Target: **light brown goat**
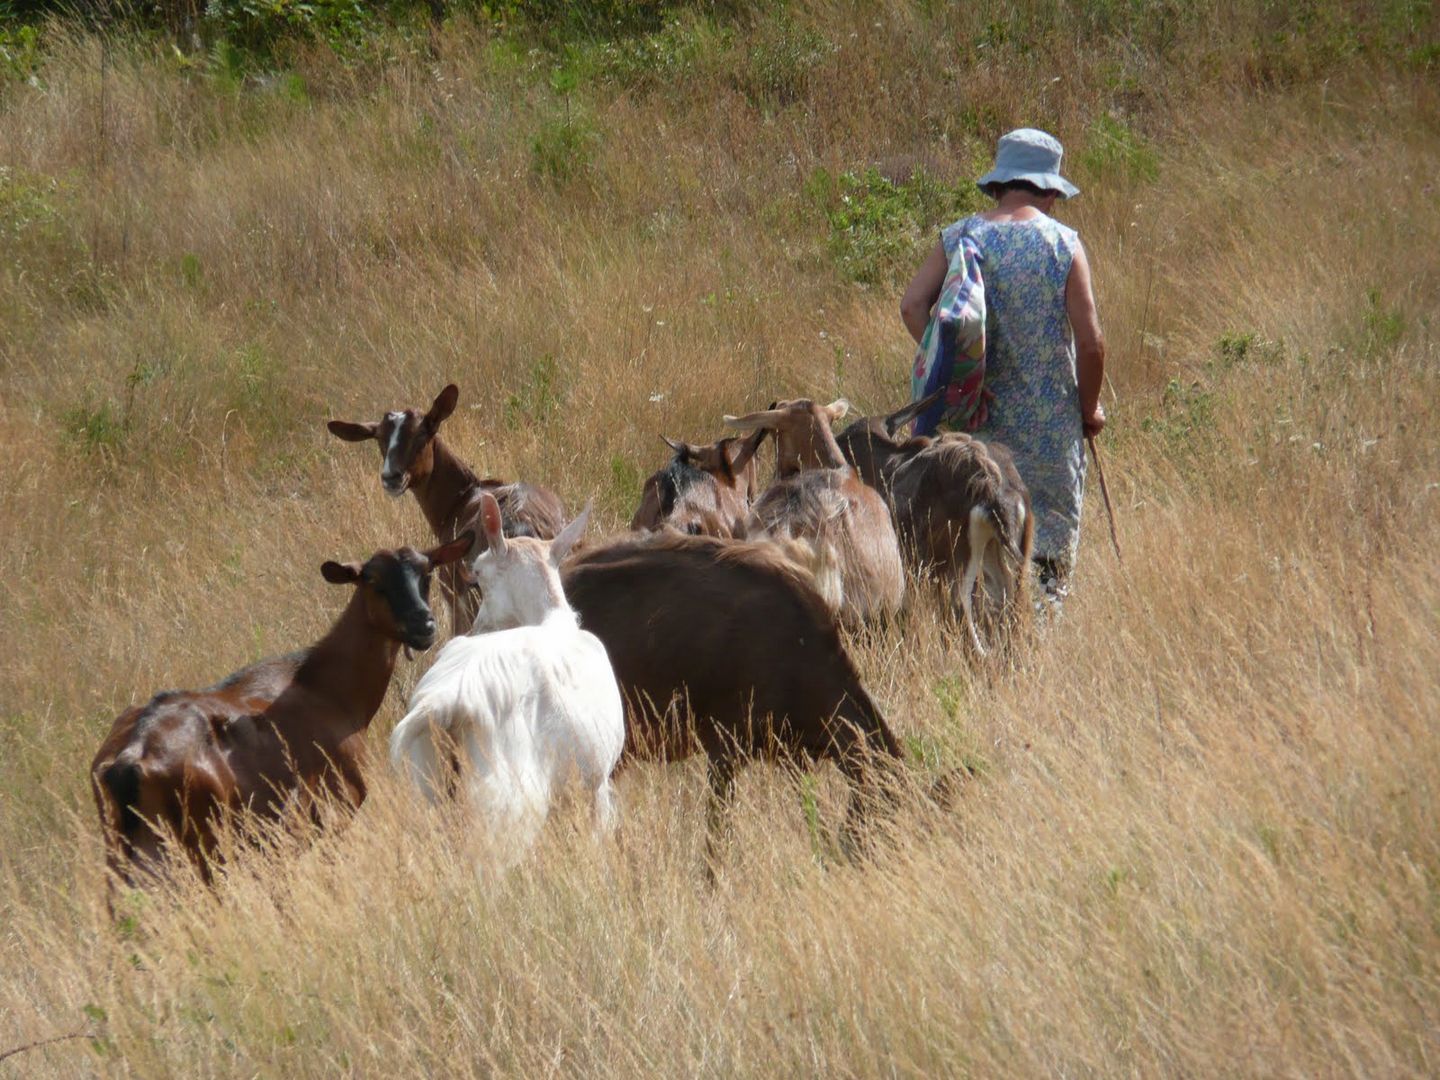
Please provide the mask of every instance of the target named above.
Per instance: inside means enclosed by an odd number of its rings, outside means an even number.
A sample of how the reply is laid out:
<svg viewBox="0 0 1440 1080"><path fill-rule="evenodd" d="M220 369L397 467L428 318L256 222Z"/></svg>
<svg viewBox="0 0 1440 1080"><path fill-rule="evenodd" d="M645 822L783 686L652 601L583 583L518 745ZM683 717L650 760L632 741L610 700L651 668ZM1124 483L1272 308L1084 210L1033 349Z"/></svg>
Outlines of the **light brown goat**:
<svg viewBox="0 0 1440 1080"><path fill-rule="evenodd" d="M925 398L885 417L865 418L853 422L835 439L841 452L889 501L904 554L916 571L937 581L966 625L978 654L988 654L980 632L982 623L988 637L1014 634L1025 609L1024 593L1034 527L1028 491L1006 446L959 433L900 440L896 432L932 402ZM977 618L975 606L977 584L984 600Z"/></svg>
<svg viewBox="0 0 1440 1080"><path fill-rule="evenodd" d="M755 455L767 432L763 427L747 438L729 437L701 447L661 436L674 453L673 460L646 480L640 505L631 522L632 530L654 531L666 525L682 533L728 538L741 537L757 487Z"/></svg>
<svg viewBox="0 0 1440 1080"><path fill-rule="evenodd" d="M854 625L898 613L904 598L904 574L896 534L885 501L844 458L828 425L850 408L843 399L825 407L805 399L775 403L770 409L739 417L725 416L727 426L744 430L763 428L774 431L777 444L777 480L752 507L746 532L801 540L814 554L810 564L819 592L840 618Z"/></svg>

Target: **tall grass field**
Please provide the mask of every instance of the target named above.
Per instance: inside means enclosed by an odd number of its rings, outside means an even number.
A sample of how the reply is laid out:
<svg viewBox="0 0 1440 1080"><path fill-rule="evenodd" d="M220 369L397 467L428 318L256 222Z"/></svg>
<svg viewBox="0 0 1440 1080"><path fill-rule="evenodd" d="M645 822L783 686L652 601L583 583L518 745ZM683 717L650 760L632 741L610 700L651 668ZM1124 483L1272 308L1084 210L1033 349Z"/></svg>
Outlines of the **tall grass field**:
<svg viewBox="0 0 1440 1080"><path fill-rule="evenodd" d="M1425 0L1133 2L637 4L514 3L456 8L441 22L330 4L324 25L265 35L229 0L189 39L135 22L0 22L0 1076L712 1076L1421 1077L1440 1073L1440 61L1440 18ZM1087 244L1110 353L1101 441L1125 562L1114 557L1097 488L1088 492L1074 590L1064 612L1008 663L974 664L959 630L922 597L898 625L848 640L867 687L905 745L918 781L964 764L974 775L951 807L905 797L858 862L835 842L848 792L832 767L799 776L759 763L742 773L732 833L713 886L703 874L706 784L700 763L632 766L618 778L623 824L614 842L594 844L582 814L559 813L524 863L502 877L477 872L463 817L422 807L389 770L384 743L433 653L403 663L371 730L370 798L351 821L304 845L282 837L231 863L212 892L190 881L117 898L112 914L87 766L116 715L164 688L205 686L251 661L316 641L345 603L319 564L431 538L414 500L382 493L376 452L329 437L326 419L371 420L461 387L444 437L479 473L551 485L574 510L594 498L593 538L623 530L668 435L700 443L722 435L720 419L785 397L848 398L863 414L894 410L907 399L912 346L898 316L899 293L943 225L983 205L974 187L999 135L1021 125L1053 131L1082 195L1056 210Z"/></svg>

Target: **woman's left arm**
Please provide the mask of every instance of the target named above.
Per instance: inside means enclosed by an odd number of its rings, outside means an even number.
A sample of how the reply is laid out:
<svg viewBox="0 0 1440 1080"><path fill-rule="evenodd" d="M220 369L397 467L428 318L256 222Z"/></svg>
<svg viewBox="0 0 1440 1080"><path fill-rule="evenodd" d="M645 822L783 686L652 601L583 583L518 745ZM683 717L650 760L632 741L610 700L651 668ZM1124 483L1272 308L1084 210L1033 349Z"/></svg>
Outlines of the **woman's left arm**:
<svg viewBox="0 0 1440 1080"><path fill-rule="evenodd" d="M914 340L919 344L930 318L930 313L943 285L948 264L942 243L937 243L906 289L901 301L901 319Z"/></svg>
<svg viewBox="0 0 1440 1080"><path fill-rule="evenodd" d="M1093 292L1090 269L1084 249L1077 246L1066 284L1066 305L1076 349L1076 369L1083 429L1086 436L1098 435L1105 425L1106 417L1099 400L1103 379L1106 350Z"/></svg>

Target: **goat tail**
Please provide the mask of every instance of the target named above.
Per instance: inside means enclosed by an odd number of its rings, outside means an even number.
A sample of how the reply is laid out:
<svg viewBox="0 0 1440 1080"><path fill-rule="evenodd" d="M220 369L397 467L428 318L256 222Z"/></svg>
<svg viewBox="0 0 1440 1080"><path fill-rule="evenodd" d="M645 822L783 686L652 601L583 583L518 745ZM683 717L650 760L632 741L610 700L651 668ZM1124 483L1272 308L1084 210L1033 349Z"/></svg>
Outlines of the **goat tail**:
<svg viewBox="0 0 1440 1080"><path fill-rule="evenodd" d="M130 839L143 822L135 806L140 800L143 773L140 764L133 760L115 759L100 770L97 776L97 784L106 797L105 801L110 812L108 823L118 837Z"/></svg>
<svg viewBox="0 0 1440 1080"><path fill-rule="evenodd" d="M974 609L974 593L990 545L1000 542L1004 529L997 529L997 516L992 505L975 505L970 511L967 530L968 554L963 576L959 584L960 593L958 601L971 642L979 656L987 656L988 651L980 639Z"/></svg>
<svg viewBox="0 0 1440 1080"><path fill-rule="evenodd" d="M450 764L448 755L443 758L436 737L440 725L427 709L412 709L397 725L392 733L389 744L390 757L393 769L408 780L433 804L439 804L447 789L445 765Z"/></svg>
<svg viewBox="0 0 1440 1080"><path fill-rule="evenodd" d="M805 573L828 609L837 614L844 606L845 594L842 559L834 544L825 537L794 537L787 534L769 537L771 543L793 564Z"/></svg>

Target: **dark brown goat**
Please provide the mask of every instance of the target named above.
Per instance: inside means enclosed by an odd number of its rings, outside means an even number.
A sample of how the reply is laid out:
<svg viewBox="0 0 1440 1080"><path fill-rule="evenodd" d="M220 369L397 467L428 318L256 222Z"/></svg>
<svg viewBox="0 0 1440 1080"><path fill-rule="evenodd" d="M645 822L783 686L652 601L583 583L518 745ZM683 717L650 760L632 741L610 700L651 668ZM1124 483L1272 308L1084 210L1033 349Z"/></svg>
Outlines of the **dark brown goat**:
<svg viewBox="0 0 1440 1080"><path fill-rule="evenodd" d="M92 785L105 836L108 865L121 881L160 874L167 836L178 842L208 882L219 828L227 817L243 811L274 819L289 805L312 811L326 793L357 807L367 794L362 771L365 730L384 699L401 645L427 649L435 639L435 624L427 600L432 568L461 558L474 539L468 534L424 554L409 548L378 551L363 564L326 562L321 571L329 583L355 585L350 601L326 635L313 648L253 664L205 690L167 691L121 714L91 764Z"/></svg>
<svg viewBox="0 0 1440 1080"><path fill-rule="evenodd" d="M897 539L885 499L866 483L842 454L828 425L849 410L843 399L825 407L804 399L775 403L772 408L740 417L725 416L726 425L746 430L764 427L774 431L777 444L777 480L753 506L746 532L795 539L810 547L812 556L808 561L820 593L836 613L852 625L896 614L904 599L904 574Z"/></svg>
<svg viewBox="0 0 1440 1080"><path fill-rule="evenodd" d="M745 523L757 487L755 454L768 432L763 427L748 437L730 437L708 445L698 446L662 437L675 453L671 461L645 481L641 503L630 524L633 530L653 531L667 525L681 532L726 538L743 537Z"/></svg>
<svg viewBox="0 0 1440 1080"><path fill-rule="evenodd" d="M489 491L500 505L505 535L554 539L566 523L563 504L551 490L537 485L479 477L453 454L438 436L439 427L454 412L459 392L453 383L442 390L426 413L411 409L388 412L379 422L362 423L334 420L327 424L330 433L349 442L377 441L382 455L381 483L387 494L399 498L407 489L413 492L438 541L444 544L466 530L476 536L477 552L484 550L483 530L478 523L481 491ZM453 634L466 632L473 621L476 605L472 592L460 585L456 569L441 576L442 591L451 608Z"/></svg>
<svg viewBox="0 0 1440 1080"><path fill-rule="evenodd" d="M863 686L841 642L832 617L803 570L788 560L778 545L661 533L623 539L573 556L563 570L564 591L584 627L603 641L628 705L626 758L673 760L705 752L712 792L710 841L732 793L737 765L751 757L834 761L856 788L844 831L851 839L863 816L863 795L873 787L876 760L902 758L901 748Z"/></svg>
<svg viewBox="0 0 1440 1080"><path fill-rule="evenodd" d="M853 422L835 439L842 453L889 501L904 554L917 572L933 577L948 593L950 602L966 624L978 654L987 654L978 623L984 623L988 636L1014 634L1025 611L1024 596L1034 529L1029 493L1007 448L959 433L899 440L897 431L933 402L931 398L910 404L886 417L866 418ZM974 605L977 583L985 600L978 619Z"/></svg>

